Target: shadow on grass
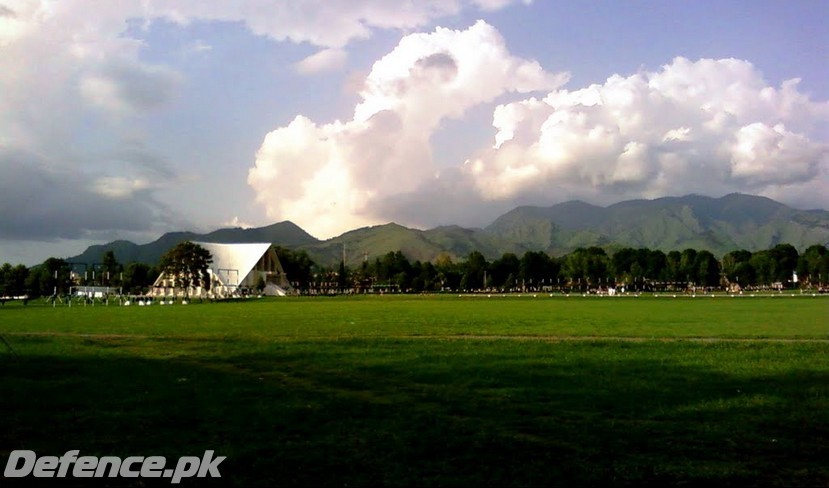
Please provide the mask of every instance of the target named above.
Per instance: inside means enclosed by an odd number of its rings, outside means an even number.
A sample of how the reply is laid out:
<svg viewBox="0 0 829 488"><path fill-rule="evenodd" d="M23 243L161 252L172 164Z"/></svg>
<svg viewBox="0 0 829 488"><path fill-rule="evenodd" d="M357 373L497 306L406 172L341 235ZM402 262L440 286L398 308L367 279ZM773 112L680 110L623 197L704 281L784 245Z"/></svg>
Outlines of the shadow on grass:
<svg viewBox="0 0 829 488"><path fill-rule="evenodd" d="M29 449L44 455L59 455L73 448L85 455L199 456L209 448L228 458L221 466L222 480L183 480L181 484L248 486L342 485L527 486L558 484L670 485L712 483L723 485L826 485L829 481L829 374L824 363L808 368L810 354L826 354L826 346L792 345L714 347L685 343L663 344L486 342L349 340L277 344L253 354L191 355L173 359L153 359L114 352L92 355L102 344L78 343L81 353L28 355L0 357L0 456L4 465L11 449ZM148 486L152 479L111 481L115 486ZM779 352L779 360L792 363L788 368L769 367L765 362Z"/></svg>

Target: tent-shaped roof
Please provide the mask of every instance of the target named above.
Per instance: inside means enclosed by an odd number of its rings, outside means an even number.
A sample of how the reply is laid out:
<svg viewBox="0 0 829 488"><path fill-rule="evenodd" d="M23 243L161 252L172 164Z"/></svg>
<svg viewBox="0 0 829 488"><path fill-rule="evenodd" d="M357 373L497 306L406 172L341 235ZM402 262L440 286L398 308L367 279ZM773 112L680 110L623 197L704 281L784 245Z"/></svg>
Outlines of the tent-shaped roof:
<svg viewBox="0 0 829 488"><path fill-rule="evenodd" d="M248 275L263 255L267 252L271 245L270 243L225 244L198 242L195 243L209 251L214 259L210 267L212 273L222 276L225 285L236 286Z"/></svg>

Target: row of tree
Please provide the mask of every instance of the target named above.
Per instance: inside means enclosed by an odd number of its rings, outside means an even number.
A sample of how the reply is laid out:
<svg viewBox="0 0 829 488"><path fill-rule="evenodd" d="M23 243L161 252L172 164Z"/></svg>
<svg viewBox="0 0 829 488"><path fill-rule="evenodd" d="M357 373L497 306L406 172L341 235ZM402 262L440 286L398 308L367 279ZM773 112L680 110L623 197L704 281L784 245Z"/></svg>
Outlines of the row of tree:
<svg viewBox="0 0 829 488"><path fill-rule="evenodd" d="M70 292L72 288L82 289L86 287L102 287L110 289L112 293L134 295L146 293L163 270L167 273L177 285L186 288L193 286L210 286L207 271L212 258L209 252L201 246L186 240L168 250L162 257L158 266L150 266L142 263L134 262L124 265L118 262L113 251L105 251L99 263L86 263L70 262L56 258L49 258L40 265L29 269L23 265L13 266L7 262L0 267L0 297L39 296L61 296Z"/></svg>
<svg viewBox="0 0 829 488"><path fill-rule="evenodd" d="M350 290L369 291L435 291L578 289L626 285L632 289L679 288L691 286L712 287L738 286L745 287L780 286L786 287L807 286L823 287L829 280L829 251L825 245L812 245L801 254L791 245L781 244L767 250L753 252L742 250L730 252L719 261L710 251L690 249L665 253L659 250L624 248L610 254L600 247L579 248L561 257L553 257L543 252L529 251L520 256L509 252L490 262L481 252L473 251L462 261L454 261L447 255L441 255L433 262L410 261L401 251L391 252L350 269L343 262L336 268L318 266L305 251L276 247L276 252L294 288L306 293ZM139 263L120 264L111 251L105 252L100 262L92 265L51 258L34 268L6 263L0 266L0 296L48 296L67 293L72 286L106 286L126 294L139 294L147 291L161 271L166 269L193 285L206 284L204 274L211 257L184 243L167 252L158 267Z"/></svg>
<svg viewBox="0 0 829 488"><path fill-rule="evenodd" d="M61 295L68 293L71 287L98 286L109 287L127 294L139 294L145 292L159 274L159 268L135 262L124 265L117 262L112 252L108 251L102 258L102 262L91 265L84 263L69 263L63 259L49 258L40 265L30 268L23 265L13 266L7 262L0 267L0 296L12 297L27 295L31 297Z"/></svg>
<svg viewBox="0 0 829 488"><path fill-rule="evenodd" d="M738 285L742 287L778 286L783 287L822 285L829 281L829 252L824 245L812 245L801 254L790 244L780 244L771 249L752 253L744 250L730 252L719 261L710 251L690 249L665 253L659 250L624 248L610 254L600 247L579 248L562 257L553 257L543 252L529 251L520 256L509 252L490 262L481 252L472 251L464 261L455 262L447 255L440 256L435 262L409 261L401 251L391 252L349 270L341 261L338 269L317 267L305 252L276 248L288 276L298 290L318 292L335 289L419 291L464 290L505 290L554 288L583 289L613 286L627 286L637 289L700 287L714 288Z"/></svg>

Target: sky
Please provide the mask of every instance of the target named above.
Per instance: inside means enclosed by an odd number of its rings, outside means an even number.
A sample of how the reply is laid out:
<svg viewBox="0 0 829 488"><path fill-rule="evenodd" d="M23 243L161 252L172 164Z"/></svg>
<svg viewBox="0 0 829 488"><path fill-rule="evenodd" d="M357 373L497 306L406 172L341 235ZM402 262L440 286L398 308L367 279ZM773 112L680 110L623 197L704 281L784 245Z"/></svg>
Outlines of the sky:
<svg viewBox="0 0 829 488"><path fill-rule="evenodd" d="M355 228L391 222L418 228L449 224L484 226L516 205L550 205L575 198L603 206L627 199L700 194L716 197L735 192L764 195L799 208L829 209L829 3L820 0L667 2L663 1L365 0L143 0L0 0L0 262L36 264L51 256L69 258L91 245L123 238L145 244L174 229L207 232L218 228L260 226L289 219L319 239L331 237Z"/></svg>

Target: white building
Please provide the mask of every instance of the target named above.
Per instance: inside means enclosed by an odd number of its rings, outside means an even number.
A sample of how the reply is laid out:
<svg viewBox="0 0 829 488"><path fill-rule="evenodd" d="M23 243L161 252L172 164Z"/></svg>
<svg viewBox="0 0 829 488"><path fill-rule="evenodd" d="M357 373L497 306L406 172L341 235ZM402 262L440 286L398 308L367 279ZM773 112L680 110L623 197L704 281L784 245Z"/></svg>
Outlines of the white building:
<svg viewBox="0 0 829 488"><path fill-rule="evenodd" d="M275 251L270 243L246 243L226 244L195 242L200 246L209 251L213 259L208 270L210 281L209 290L199 287L191 287L187 292L174 286L174 280L162 272L153 285L152 294L156 296L179 296L183 295L225 298L258 292L257 287L264 282L264 295L281 296L286 294L289 283Z"/></svg>

